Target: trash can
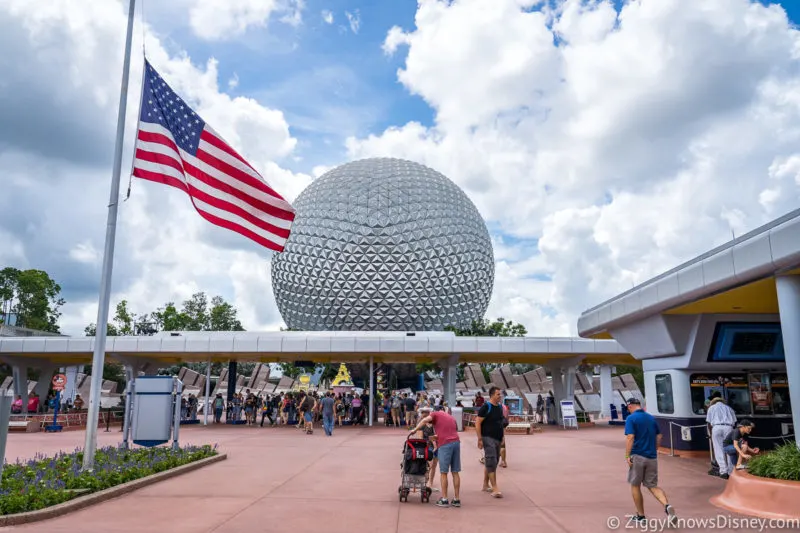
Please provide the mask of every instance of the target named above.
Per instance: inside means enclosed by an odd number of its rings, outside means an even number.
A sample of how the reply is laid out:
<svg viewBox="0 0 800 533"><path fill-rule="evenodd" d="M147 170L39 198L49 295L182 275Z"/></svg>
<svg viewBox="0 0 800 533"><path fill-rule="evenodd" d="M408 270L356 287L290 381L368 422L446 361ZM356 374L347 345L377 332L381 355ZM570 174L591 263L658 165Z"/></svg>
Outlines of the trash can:
<svg viewBox="0 0 800 533"><path fill-rule="evenodd" d="M457 426L457 431L462 432L464 431L463 426L464 426L463 421L463 407L452 407L451 410L452 415L456 422Z"/></svg>

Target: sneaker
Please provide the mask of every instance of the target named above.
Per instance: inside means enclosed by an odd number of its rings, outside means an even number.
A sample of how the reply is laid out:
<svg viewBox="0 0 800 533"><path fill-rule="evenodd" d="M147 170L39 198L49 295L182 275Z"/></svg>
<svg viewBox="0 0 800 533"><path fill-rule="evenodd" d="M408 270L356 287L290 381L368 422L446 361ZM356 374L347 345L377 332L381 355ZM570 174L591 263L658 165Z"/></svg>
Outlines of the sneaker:
<svg viewBox="0 0 800 533"><path fill-rule="evenodd" d="M719 476L721 479L725 479L725 480L729 479L729 475L726 473L727 474L722 474Z"/></svg>
<svg viewBox="0 0 800 533"><path fill-rule="evenodd" d="M461 506L460 500L456 499L455 498L452 502L452 506L455 507L460 508Z"/></svg>
<svg viewBox="0 0 800 533"><path fill-rule="evenodd" d="M745 470L749 467L745 464L740 464L742 465L737 465L736 468L738 470Z"/></svg>
<svg viewBox="0 0 800 533"><path fill-rule="evenodd" d="M642 524L646 522L646 516L637 514L632 516L632 521L637 524Z"/></svg>
<svg viewBox="0 0 800 533"><path fill-rule="evenodd" d="M449 501L448 500L444 498L440 498L436 503L436 506L443 507L449 507L450 505Z"/></svg>
<svg viewBox="0 0 800 533"><path fill-rule="evenodd" d="M665 507L665 512L668 516L667 520L667 524L671 527L675 527L677 523L677 516L673 506L668 503Z"/></svg>

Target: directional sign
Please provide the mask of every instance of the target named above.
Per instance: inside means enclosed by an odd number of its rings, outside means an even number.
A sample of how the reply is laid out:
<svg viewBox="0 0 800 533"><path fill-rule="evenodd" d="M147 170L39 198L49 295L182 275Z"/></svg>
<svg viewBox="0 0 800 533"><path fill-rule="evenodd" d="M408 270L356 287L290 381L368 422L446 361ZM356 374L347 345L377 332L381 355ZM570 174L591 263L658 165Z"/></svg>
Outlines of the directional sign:
<svg viewBox="0 0 800 533"><path fill-rule="evenodd" d="M67 378L65 374L55 374L52 379L52 387L54 391L58 392L63 391L66 386L67 382Z"/></svg>

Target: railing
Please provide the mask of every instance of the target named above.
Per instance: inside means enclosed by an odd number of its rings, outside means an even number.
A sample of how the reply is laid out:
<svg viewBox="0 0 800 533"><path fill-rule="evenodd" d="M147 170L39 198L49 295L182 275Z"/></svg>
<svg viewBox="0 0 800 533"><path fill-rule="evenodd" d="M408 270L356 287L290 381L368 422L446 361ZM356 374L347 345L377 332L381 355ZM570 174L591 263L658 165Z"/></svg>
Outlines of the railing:
<svg viewBox="0 0 800 533"><path fill-rule="evenodd" d="M85 427L87 422L88 411L76 411L78 412L59 413L57 419L57 424L61 425L65 428ZM53 423L53 414L29 414L25 415L13 414L9 416L9 421L22 422L36 421L40 424L40 430ZM108 409L100 411L98 419L98 427L104 426L108 427L112 424L122 423L124 416L124 410L118 409Z"/></svg>
<svg viewBox="0 0 800 533"><path fill-rule="evenodd" d="M688 426L682 425L671 421L669 422L670 444L670 456L675 456L674 451L674 443L672 425L682 429L689 429L706 428L708 424L704 424ZM770 436L758 436L748 435L747 439L762 440L783 440L786 444L787 439L795 437L794 433L786 435ZM709 436L706 437L710 440Z"/></svg>

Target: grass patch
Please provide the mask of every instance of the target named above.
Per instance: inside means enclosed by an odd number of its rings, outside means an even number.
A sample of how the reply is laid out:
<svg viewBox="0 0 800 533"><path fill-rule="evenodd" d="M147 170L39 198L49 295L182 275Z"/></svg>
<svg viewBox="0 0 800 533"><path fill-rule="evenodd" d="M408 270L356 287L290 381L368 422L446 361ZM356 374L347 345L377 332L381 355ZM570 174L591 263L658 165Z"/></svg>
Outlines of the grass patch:
<svg viewBox="0 0 800 533"><path fill-rule="evenodd" d="M216 446L186 446L174 451L168 447L126 449L112 446L97 449L95 456L95 469L91 472L81 472L84 451L77 449L71 453L60 453L53 457L38 454L32 459L25 462L19 461L4 466L0 483L0 515L4 515L38 510L61 503L76 497L105 489L206 458L217 455Z"/></svg>
<svg viewBox="0 0 800 533"><path fill-rule="evenodd" d="M748 472L754 475L767 478L771 478L783 480L800 481L800 450L793 442L779 447L772 451L761 455L755 456L749 461Z"/></svg>

